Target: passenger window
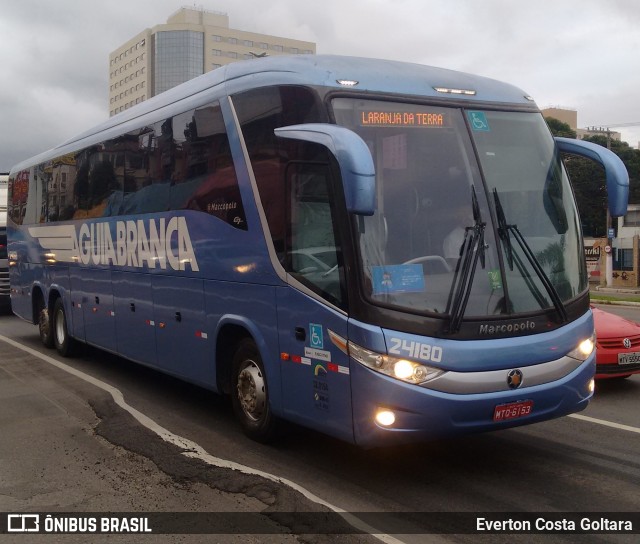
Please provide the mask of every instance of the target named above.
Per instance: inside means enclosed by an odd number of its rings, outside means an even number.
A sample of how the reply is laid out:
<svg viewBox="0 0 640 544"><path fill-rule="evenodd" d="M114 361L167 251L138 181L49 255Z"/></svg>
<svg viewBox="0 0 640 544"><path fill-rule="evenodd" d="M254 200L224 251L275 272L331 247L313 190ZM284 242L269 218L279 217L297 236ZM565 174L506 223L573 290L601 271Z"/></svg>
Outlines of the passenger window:
<svg viewBox="0 0 640 544"><path fill-rule="evenodd" d="M285 200L284 173L288 161L298 157L299 144L290 140L284 140L275 136L274 129L279 127L296 124L327 121L319 97L311 89L297 86L276 86L268 88L259 88L233 96L233 103L241 125L243 137L248 151L261 202L270 232L274 248L280 260L284 261L285 245L285 216L284 212Z"/></svg>
<svg viewBox="0 0 640 544"><path fill-rule="evenodd" d="M147 213L184 209L198 210L217 217L235 228L247 231L247 224L229 144L219 103L215 102L137 130L127 135L128 144L126 154L127 176L124 180L124 192L118 201L113 202L120 215Z"/></svg>

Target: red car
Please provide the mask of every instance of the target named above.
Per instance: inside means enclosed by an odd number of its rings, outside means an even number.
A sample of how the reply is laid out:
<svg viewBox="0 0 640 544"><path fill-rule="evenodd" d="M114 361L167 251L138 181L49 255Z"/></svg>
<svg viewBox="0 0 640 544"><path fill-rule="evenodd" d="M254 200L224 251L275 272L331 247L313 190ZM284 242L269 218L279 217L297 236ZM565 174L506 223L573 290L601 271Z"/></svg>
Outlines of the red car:
<svg viewBox="0 0 640 544"><path fill-rule="evenodd" d="M640 324L634 322L592 306L597 341L596 346L596 379L611 378L626 378L633 374L640 373Z"/></svg>

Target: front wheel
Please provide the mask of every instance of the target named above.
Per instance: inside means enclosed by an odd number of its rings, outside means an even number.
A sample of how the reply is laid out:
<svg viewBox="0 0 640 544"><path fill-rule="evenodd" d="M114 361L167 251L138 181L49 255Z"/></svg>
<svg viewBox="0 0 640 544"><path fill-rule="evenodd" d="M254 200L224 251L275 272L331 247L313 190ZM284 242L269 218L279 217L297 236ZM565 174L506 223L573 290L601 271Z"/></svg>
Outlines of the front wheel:
<svg viewBox="0 0 640 544"><path fill-rule="evenodd" d="M234 412L246 435L254 440L265 443L273 439L276 433L277 419L273 414L270 406L266 376L263 363L256 345L251 339L245 339L240 342L232 361L232 403Z"/></svg>
<svg viewBox="0 0 640 544"><path fill-rule="evenodd" d="M69 357L73 354L76 343L74 339L69 336L68 331L66 315L63 300L59 297L54 304L53 323L53 339L55 347L59 354L65 357Z"/></svg>

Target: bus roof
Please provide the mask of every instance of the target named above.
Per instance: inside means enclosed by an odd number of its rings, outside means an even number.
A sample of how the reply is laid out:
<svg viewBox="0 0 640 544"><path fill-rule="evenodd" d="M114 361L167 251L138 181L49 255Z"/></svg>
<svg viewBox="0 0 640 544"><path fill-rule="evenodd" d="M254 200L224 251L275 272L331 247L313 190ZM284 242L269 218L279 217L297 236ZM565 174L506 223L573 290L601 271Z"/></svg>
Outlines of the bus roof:
<svg viewBox="0 0 640 544"><path fill-rule="evenodd" d="M232 63L197 77L147 100L70 139L50 150L15 166L12 170L19 170L29 165L48 160L79 146L80 142L115 128L203 92L219 88L217 96L237 93L249 89L272 85L314 85L346 90L406 95L418 98L455 99L465 102L492 104L530 109L537 109L532 99L522 90L512 85L484 77L446 69L398 61L330 55L295 55L259 58ZM435 89L470 91L474 94L447 93ZM354 85L346 85L340 81L358 82Z"/></svg>

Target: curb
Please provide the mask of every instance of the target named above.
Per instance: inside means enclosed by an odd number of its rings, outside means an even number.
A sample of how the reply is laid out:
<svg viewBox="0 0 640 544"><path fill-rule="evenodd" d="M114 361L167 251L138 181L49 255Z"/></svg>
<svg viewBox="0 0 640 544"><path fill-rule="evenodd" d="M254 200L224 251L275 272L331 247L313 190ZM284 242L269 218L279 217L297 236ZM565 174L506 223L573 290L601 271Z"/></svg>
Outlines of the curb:
<svg viewBox="0 0 640 544"><path fill-rule="evenodd" d="M619 300L600 300L596 298L590 298L591 303L595 304L606 305L616 305L636 307L640 307L640 302L629 301Z"/></svg>

